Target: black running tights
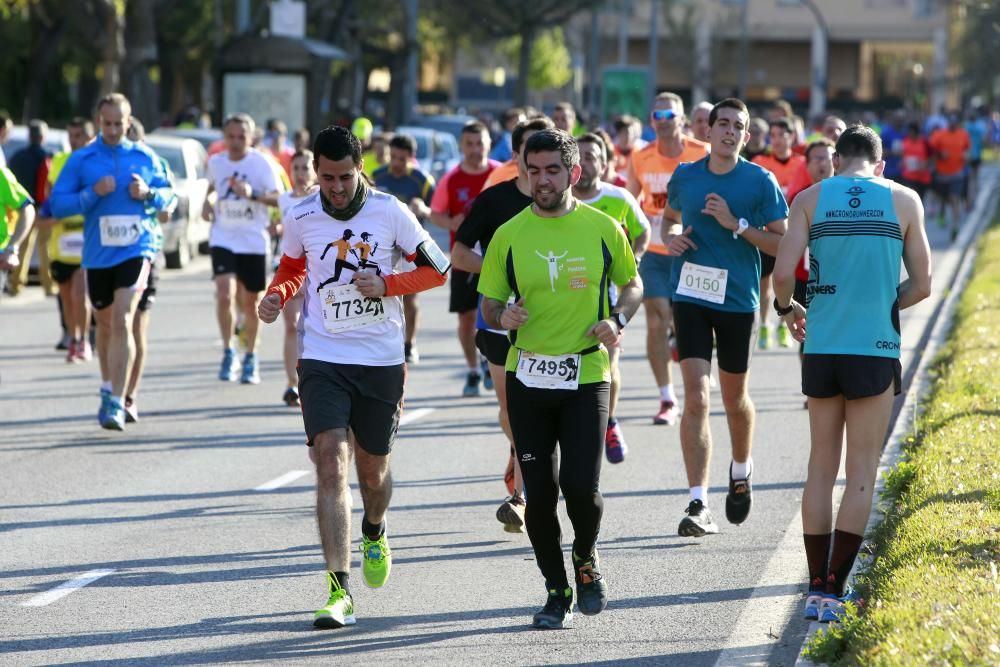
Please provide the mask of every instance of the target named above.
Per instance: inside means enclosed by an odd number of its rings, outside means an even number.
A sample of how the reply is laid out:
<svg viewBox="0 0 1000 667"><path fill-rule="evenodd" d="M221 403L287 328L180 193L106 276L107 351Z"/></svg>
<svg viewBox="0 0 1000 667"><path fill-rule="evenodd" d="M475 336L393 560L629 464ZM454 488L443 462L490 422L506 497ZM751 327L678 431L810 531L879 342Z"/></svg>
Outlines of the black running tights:
<svg viewBox="0 0 1000 667"><path fill-rule="evenodd" d="M599 488L600 471L609 409L610 383L581 384L577 390L551 390L525 387L512 373L507 373L508 414L526 491L526 528L540 569L548 589L568 587L561 545L561 530L557 512L558 496L561 489L575 534L572 550L584 559L592 554L598 537L603 510L603 500ZM555 454L558 441L560 454Z"/></svg>

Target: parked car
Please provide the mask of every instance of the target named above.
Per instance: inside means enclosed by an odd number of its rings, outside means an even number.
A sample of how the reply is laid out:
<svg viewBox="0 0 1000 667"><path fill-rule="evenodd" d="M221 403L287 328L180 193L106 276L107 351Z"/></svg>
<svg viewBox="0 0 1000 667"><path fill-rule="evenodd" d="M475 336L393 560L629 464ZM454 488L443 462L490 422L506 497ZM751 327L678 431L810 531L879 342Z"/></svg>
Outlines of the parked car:
<svg viewBox="0 0 1000 667"><path fill-rule="evenodd" d="M1 146L8 163L17 152L28 145L29 141L28 127L20 125L15 125L10 130L7 141ZM48 129L43 144L44 148L53 154L70 150L68 136L65 130L59 129Z"/></svg>
<svg viewBox="0 0 1000 667"><path fill-rule="evenodd" d="M206 251L211 224L202 219L201 214L209 184L206 174L207 153L202 144L193 139L168 136L158 133L151 133L146 136L146 144L168 163L173 174L178 203L170 220L162 226L164 234L163 249L166 267L172 269L183 268L199 250Z"/></svg>
<svg viewBox="0 0 1000 667"><path fill-rule="evenodd" d="M170 137L186 138L198 141L210 155L223 149L225 144L223 142L224 138L223 131L218 128L191 128L159 127L154 130L152 134Z"/></svg>
<svg viewBox="0 0 1000 667"><path fill-rule="evenodd" d="M405 134L410 136L416 141L417 147L416 158L421 170L432 176L438 181L451 169L461 161L461 156L456 139L450 133L434 130L429 128L413 126L401 126L392 131L396 134Z"/></svg>

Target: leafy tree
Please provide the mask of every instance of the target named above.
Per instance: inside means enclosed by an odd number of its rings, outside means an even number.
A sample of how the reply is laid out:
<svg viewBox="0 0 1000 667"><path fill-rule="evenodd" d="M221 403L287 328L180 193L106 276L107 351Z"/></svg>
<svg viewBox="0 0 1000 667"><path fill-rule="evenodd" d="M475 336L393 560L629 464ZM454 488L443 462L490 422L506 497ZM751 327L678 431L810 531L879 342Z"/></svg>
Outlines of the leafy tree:
<svg viewBox="0 0 1000 667"><path fill-rule="evenodd" d="M528 89L538 91L553 88L560 88L568 83L572 78L573 73L570 64L571 57L565 43L562 27L556 27L540 34L532 46L527 82ZM522 37L515 36L501 43L498 49L513 63L519 66Z"/></svg>
<svg viewBox="0 0 1000 667"><path fill-rule="evenodd" d="M965 92L968 96L982 95L989 103L997 101L997 89L999 82L996 63L1000 60L1000 3L988 0L957 0L956 4L960 12L964 11L965 17L961 27L961 36L957 41L956 50L957 60L960 65Z"/></svg>

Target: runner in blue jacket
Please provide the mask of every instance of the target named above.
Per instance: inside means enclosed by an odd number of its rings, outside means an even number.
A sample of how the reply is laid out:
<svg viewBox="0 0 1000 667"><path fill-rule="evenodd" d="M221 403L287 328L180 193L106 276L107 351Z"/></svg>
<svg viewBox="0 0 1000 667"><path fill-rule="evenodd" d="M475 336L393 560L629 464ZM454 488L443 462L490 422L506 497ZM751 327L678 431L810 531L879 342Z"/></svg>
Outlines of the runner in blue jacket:
<svg viewBox="0 0 1000 667"><path fill-rule="evenodd" d="M116 93L102 98L97 107L100 135L95 141L72 154L54 185L50 199L53 214L59 218L82 214L85 219L82 265L87 271L88 292L97 320L97 349L104 379L101 388L101 406L97 418L103 428L124 431L125 415L122 399L134 356L133 322L138 302L147 284L151 264L159 248L160 234L154 212L165 208L172 197L170 181L155 153L145 146L128 140L126 136L131 117L131 104L123 95Z"/></svg>

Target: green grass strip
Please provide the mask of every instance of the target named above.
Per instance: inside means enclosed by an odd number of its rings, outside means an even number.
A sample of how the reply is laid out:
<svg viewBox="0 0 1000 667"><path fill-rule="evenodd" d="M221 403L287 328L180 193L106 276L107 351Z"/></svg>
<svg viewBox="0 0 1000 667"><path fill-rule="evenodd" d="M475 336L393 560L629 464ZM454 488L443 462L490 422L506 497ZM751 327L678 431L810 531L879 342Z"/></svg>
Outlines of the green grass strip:
<svg viewBox="0 0 1000 667"><path fill-rule="evenodd" d="M990 231L983 236L971 279L957 307L954 328L932 367L934 382L915 433L905 441L902 461L888 476L885 487L894 503L883 523L871 534L874 559L858 578L858 589L866 602L849 613L844 623L816 636L806 647L806 656L817 663L840 665L1000 665L1000 452L1000 216L996 216Z"/></svg>

